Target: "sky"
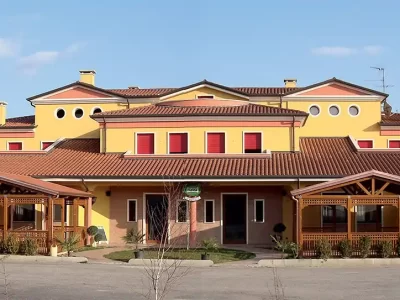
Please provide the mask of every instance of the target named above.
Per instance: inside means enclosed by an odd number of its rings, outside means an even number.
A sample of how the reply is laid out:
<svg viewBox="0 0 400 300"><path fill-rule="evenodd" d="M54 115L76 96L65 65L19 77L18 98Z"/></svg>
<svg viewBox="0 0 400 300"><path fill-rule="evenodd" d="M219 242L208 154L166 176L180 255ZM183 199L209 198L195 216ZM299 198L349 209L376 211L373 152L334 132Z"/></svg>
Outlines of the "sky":
<svg viewBox="0 0 400 300"><path fill-rule="evenodd" d="M180 87L205 79L229 86L283 86L283 78L298 78L298 86L304 86L335 77L374 89L380 90L380 72L369 67L373 66L385 68L390 103L396 112L400 107L400 39L399 35L400 21L400 1L394 0L282 0L278 1L262 0L239 1L235 0L148 0L112 1L98 0L38 1L0 0L0 100L8 103L8 117L27 115L35 112L25 98L71 83L79 79L79 69L96 69L96 85L103 88L125 88L129 86L152 87Z"/></svg>

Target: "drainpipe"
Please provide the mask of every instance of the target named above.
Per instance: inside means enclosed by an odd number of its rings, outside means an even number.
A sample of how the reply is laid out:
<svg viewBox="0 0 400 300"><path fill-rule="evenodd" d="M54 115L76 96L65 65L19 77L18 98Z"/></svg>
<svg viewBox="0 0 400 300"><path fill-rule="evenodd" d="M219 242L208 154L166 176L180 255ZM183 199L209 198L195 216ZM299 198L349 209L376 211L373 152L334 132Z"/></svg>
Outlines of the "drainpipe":
<svg viewBox="0 0 400 300"><path fill-rule="evenodd" d="M104 124L103 128L104 134L103 133L104 138L103 138L104 140L103 145L104 143L103 150L104 150L104 154L106 154L107 151L105 150L107 149L106 146L107 141L106 136L107 132L105 131L107 130L106 125L107 125L104 115L103 118L103 124Z"/></svg>
<svg viewBox="0 0 400 300"><path fill-rule="evenodd" d="M85 188L85 191L88 192L89 190L85 182L83 176L81 179L82 183Z"/></svg>
<svg viewBox="0 0 400 300"><path fill-rule="evenodd" d="M282 101L282 96L280 96L280 107L281 109L283 104Z"/></svg>
<svg viewBox="0 0 400 300"><path fill-rule="evenodd" d="M292 152L295 152L295 116L293 116L292 127Z"/></svg>
<svg viewBox="0 0 400 300"><path fill-rule="evenodd" d="M296 202L296 242L298 245L299 239L299 201L295 196L291 196L291 199ZM300 178L297 178L297 187L299 190L300 186Z"/></svg>
<svg viewBox="0 0 400 300"><path fill-rule="evenodd" d="M128 98L124 99L127 101L127 107L129 110L130 106L130 103Z"/></svg>

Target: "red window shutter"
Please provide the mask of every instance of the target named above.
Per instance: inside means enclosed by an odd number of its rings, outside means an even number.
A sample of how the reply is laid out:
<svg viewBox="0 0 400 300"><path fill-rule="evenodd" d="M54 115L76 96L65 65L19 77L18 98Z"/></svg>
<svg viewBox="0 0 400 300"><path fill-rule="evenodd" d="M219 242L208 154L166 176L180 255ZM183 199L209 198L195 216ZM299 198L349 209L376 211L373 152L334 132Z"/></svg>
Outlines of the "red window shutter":
<svg viewBox="0 0 400 300"><path fill-rule="evenodd" d="M207 133L207 153L225 153L225 134L223 133Z"/></svg>
<svg viewBox="0 0 400 300"><path fill-rule="evenodd" d="M173 154L174 153L188 153L188 140L187 133L170 133L169 138L169 152Z"/></svg>
<svg viewBox="0 0 400 300"><path fill-rule="evenodd" d="M244 144L245 142L245 153L246 151L257 152L261 152L262 150L261 143L262 145L261 138L261 133L245 133L244 139L245 138Z"/></svg>
<svg viewBox="0 0 400 300"><path fill-rule="evenodd" d="M393 141L389 141L389 148L400 148L400 141L394 140Z"/></svg>
<svg viewBox="0 0 400 300"><path fill-rule="evenodd" d="M154 134L150 133L146 134L137 134L137 154L154 154Z"/></svg>
<svg viewBox="0 0 400 300"><path fill-rule="evenodd" d="M54 143L52 142L42 142L42 150L45 150L46 149Z"/></svg>
<svg viewBox="0 0 400 300"><path fill-rule="evenodd" d="M358 144L360 148L373 148L373 141L371 140L365 140L363 141L358 141Z"/></svg>
<svg viewBox="0 0 400 300"><path fill-rule="evenodd" d="M22 150L22 143L20 142L10 142L9 145L9 150Z"/></svg>

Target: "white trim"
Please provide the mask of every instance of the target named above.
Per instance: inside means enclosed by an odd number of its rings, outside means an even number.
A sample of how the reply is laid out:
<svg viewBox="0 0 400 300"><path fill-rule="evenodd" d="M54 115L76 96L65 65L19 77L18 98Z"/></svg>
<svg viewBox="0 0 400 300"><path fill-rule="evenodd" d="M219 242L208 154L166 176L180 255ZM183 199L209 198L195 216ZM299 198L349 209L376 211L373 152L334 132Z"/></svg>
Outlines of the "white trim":
<svg viewBox="0 0 400 300"><path fill-rule="evenodd" d="M360 115L361 111L361 109L359 105L355 104L350 104L348 107L347 111L350 117L358 117ZM351 115L350 112L350 108L352 107L356 107L358 110L358 114L356 115Z"/></svg>
<svg viewBox="0 0 400 300"><path fill-rule="evenodd" d="M100 109L102 113L103 111L103 109L102 108L98 106L94 106L91 111L90 115L93 115L94 114L94 110L99 109Z"/></svg>
<svg viewBox="0 0 400 300"><path fill-rule="evenodd" d="M168 238L170 235L170 231L169 233L170 227L169 229L170 221L170 216L169 212L170 208L170 202L169 204L170 199L170 195L167 193L155 193L157 192L150 193L152 192L148 193L144 192L143 194L142 205L142 213L143 211L142 220L142 233L146 235L144 236L143 240L143 244L146 244L147 242L147 231L146 229L147 225L146 221L147 217L146 212L147 205L147 201L146 196L149 195L167 195L168 203L168 216L167 214L168 222Z"/></svg>
<svg viewBox="0 0 400 300"><path fill-rule="evenodd" d="M69 99L61 99L57 100L53 99L49 100L43 99L45 100L31 100L30 102L35 105L46 105L73 104L96 104L103 103L101 104L114 103L120 103L122 104L128 102L124 99L125 100L119 100L117 97L116 99L110 98L100 99L102 98L92 98L94 99L87 98L71 99L73 98Z"/></svg>
<svg viewBox="0 0 400 300"><path fill-rule="evenodd" d="M64 109L66 108L61 107L57 107L59 108L56 108L54 112L54 116L57 120L61 120L65 118L67 114L66 110ZM64 116L62 118L58 118L57 114L59 110L63 110L64 112Z"/></svg>
<svg viewBox="0 0 400 300"><path fill-rule="evenodd" d="M188 131L178 131L174 132L167 132L167 146L168 154L175 155L170 153L170 134L177 134L186 133L187 135L187 153L185 154L189 154L190 152L190 132ZM179 155L178 153L177 155Z"/></svg>
<svg viewBox="0 0 400 300"><path fill-rule="evenodd" d="M339 105L337 104L331 104L330 106L329 104L328 111L329 116L333 117L337 117L340 116L341 112L341 109ZM336 107L338 110L338 114L336 115L332 115L330 112L330 108L332 107Z"/></svg>
<svg viewBox="0 0 400 300"><path fill-rule="evenodd" d="M75 119L79 120L83 119L83 118L85 115L84 109L81 107L75 107L73 110L73 114L72 114ZM82 116L80 118L76 117L76 111L79 109L83 110L82 111Z"/></svg>
<svg viewBox="0 0 400 300"><path fill-rule="evenodd" d="M206 224L210 224L215 223L215 200L213 199L204 199L204 208L203 213L204 211L204 217L203 222ZM213 204L212 203L213 214L212 218L213 218L212 222L207 222L206 219L206 202L212 202Z"/></svg>
<svg viewBox="0 0 400 300"><path fill-rule="evenodd" d="M374 149L374 139L356 139L357 145L359 148L360 149ZM361 148L358 144L359 141L372 141L372 148Z"/></svg>
<svg viewBox="0 0 400 300"><path fill-rule="evenodd" d="M208 154L208 133L223 133L224 135L224 152L222 153L209 153L212 154L226 154L227 152L227 132L225 131L205 131L205 149L204 153Z"/></svg>
<svg viewBox="0 0 400 300"><path fill-rule="evenodd" d="M223 243L223 225L222 227L223 219L223 195L246 195L246 245L248 244L249 234L249 218L248 213L249 215L248 206L248 192L222 192L221 195L221 246Z"/></svg>
<svg viewBox="0 0 400 300"><path fill-rule="evenodd" d="M254 199L254 222L257 223L264 223L265 221L265 199ZM256 203L261 201L262 203L262 215L263 213L262 218L263 216L262 221L257 221L256 216Z"/></svg>
<svg viewBox="0 0 400 300"><path fill-rule="evenodd" d="M176 218L175 222L181 224L188 223L189 221L189 201L185 200L177 200L176 203ZM186 204L186 221L183 222L179 221L179 205L181 202L185 202Z"/></svg>
<svg viewBox="0 0 400 300"><path fill-rule="evenodd" d="M390 148L390 142L393 141L399 141L400 143L400 139L388 139L387 142L387 148L390 149L400 149L400 148Z"/></svg>
<svg viewBox="0 0 400 300"><path fill-rule="evenodd" d="M156 132L135 132L134 143L134 151L135 155L155 155L156 153ZM138 154L137 149L138 142L137 135L141 135L139 134L153 134L153 147L154 153L152 154ZM129 155L131 153L129 153L125 155Z"/></svg>
<svg viewBox="0 0 400 300"><path fill-rule="evenodd" d="M127 222L130 223L138 222L137 211L137 199L127 199ZM129 206L130 202L134 202L133 201L135 202L135 221L133 221L129 220Z"/></svg>
<svg viewBox="0 0 400 300"><path fill-rule="evenodd" d="M308 112L311 117L316 117L320 116L321 112L321 107L317 104L311 104L308 108ZM313 106L317 107L319 109L319 113L316 115L312 115L310 111L311 107L313 107Z"/></svg>
<svg viewBox="0 0 400 300"><path fill-rule="evenodd" d="M261 154L264 153L264 149L263 132L261 131L243 131L242 134L242 154L251 154L249 153L245 153L245 134L248 133L261 133ZM257 154L255 153L250 153L253 154ZM268 149L266 152L268 153Z"/></svg>
<svg viewBox="0 0 400 300"><path fill-rule="evenodd" d="M23 151L24 149L24 142L22 141L17 140L15 141L7 141L7 151L18 152ZM9 148L9 144L11 143L21 143L21 150L10 150Z"/></svg>
<svg viewBox="0 0 400 300"><path fill-rule="evenodd" d="M51 146L54 144L54 141L50 141L44 140L46 141L40 141L40 149L41 151L45 151ZM43 143L52 143L50 146L45 149L43 149Z"/></svg>

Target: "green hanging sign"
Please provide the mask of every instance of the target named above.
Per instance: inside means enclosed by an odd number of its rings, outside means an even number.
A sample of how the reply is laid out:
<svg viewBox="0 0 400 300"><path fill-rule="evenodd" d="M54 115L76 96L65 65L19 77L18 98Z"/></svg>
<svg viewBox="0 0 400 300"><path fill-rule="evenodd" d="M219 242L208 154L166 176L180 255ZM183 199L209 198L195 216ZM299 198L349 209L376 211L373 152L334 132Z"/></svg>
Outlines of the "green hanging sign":
<svg viewBox="0 0 400 300"><path fill-rule="evenodd" d="M189 183L191 184L186 184L183 189L184 197L185 200L192 201L197 201L201 199L200 195L201 191L201 187L200 184L196 183Z"/></svg>

